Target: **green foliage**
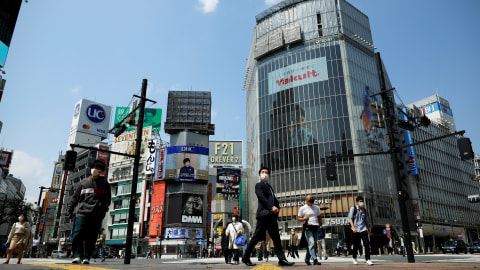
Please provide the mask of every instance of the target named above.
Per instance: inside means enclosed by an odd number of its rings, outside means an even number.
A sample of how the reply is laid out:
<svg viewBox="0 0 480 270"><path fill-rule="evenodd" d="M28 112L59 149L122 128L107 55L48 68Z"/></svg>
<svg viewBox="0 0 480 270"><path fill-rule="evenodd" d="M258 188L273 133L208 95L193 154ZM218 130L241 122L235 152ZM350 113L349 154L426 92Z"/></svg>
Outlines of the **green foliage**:
<svg viewBox="0 0 480 270"><path fill-rule="evenodd" d="M29 223L32 223L32 216L34 213L32 204L20 199L4 199L0 201L0 224L9 223L7 224L12 224L18 220L18 216L22 213L24 213Z"/></svg>

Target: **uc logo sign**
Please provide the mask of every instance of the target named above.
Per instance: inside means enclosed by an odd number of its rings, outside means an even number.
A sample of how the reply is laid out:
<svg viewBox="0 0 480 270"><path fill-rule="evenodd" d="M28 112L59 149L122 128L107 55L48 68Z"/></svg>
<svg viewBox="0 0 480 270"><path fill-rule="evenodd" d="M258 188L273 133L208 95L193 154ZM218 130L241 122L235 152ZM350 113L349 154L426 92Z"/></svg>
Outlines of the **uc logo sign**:
<svg viewBox="0 0 480 270"><path fill-rule="evenodd" d="M80 110L80 103L76 104L76 105L74 109L74 118L77 118L79 114Z"/></svg>
<svg viewBox="0 0 480 270"><path fill-rule="evenodd" d="M87 107L86 112L87 118L92 122L96 124L98 124L104 121L106 117L106 113L104 108L99 105L95 104L92 104Z"/></svg>

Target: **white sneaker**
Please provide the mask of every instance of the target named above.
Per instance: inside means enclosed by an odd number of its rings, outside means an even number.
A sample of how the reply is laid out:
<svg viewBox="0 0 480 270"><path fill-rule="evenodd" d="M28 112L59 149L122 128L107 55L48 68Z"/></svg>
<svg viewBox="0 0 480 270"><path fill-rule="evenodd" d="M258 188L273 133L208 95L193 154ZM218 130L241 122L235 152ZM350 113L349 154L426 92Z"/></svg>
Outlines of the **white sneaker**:
<svg viewBox="0 0 480 270"><path fill-rule="evenodd" d="M82 264L90 264L89 260L85 259L82 261Z"/></svg>
<svg viewBox="0 0 480 270"><path fill-rule="evenodd" d="M75 257L72 261L73 264L80 264L81 262L81 260L78 256L76 259Z"/></svg>
<svg viewBox="0 0 480 270"><path fill-rule="evenodd" d="M370 260L367 260L366 263L366 265L370 266L375 264Z"/></svg>
<svg viewBox="0 0 480 270"><path fill-rule="evenodd" d="M353 263L354 265L358 265L358 262L356 258L353 258Z"/></svg>

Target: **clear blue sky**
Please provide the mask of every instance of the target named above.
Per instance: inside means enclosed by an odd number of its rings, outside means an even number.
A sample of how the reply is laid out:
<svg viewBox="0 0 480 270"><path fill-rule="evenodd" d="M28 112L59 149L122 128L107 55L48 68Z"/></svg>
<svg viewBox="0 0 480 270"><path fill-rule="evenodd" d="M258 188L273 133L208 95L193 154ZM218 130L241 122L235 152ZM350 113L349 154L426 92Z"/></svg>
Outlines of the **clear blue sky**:
<svg viewBox="0 0 480 270"><path fill-rule="evenodd" d="M113 106L127 106L133 94L139 93L143 77L149 80L148 98L158 101L156 107L163 108L165 121L168 90L212 91L212 121L216 126L216 135L210 139L229 139L246 140L245 121L245 94L242 90L246 62L256 15L276 2L269 0L193 0L171 1L145 0L132 1L118 0L92 1L31 0L22 4L5 69L7 82L0 108L0 119L4 124L0 139L0 146L15 150L11 173L25 181L28 201L37 201L40 186L50 184L58 153L66 150L74 104L83 97ZM479 97L478 77L480 20L477 12L480 8L480 1L412 0L397 1L371 0L367 1L351 0L350 2L370 18L374 44L381 53L391 80L406 105L437 93L450 101L458 130L467 130L466 136L472 138L474 150L480 155L480 127L473 116ZM161 138L169 140L164 132Z"/></svg>

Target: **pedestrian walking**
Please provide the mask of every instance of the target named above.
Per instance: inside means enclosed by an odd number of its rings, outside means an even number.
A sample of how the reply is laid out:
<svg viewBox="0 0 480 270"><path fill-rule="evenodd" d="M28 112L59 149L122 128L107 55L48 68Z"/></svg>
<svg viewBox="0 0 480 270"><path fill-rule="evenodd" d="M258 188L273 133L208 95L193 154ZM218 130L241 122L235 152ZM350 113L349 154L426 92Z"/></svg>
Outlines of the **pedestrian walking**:
<svg viewBox="0 0 480 270"><path fill-rule="evenodd" d="M91 165L91 176L81 181L76 187L68 208L69 216L71 218L75 217L75 228L72 235L72 247L74 253L72 263L77 264L89 264L95 245L99 229L111 202L111 192L110 185L104 176L99 175L104 171L106 166L103 160L97 159Z"/></svg>
<svg viewBox="0 0 480 270"><path fill-rule="evenodd" d="M229 248L229 240L227 235L226 234L226 229L229 225L230 223L229 221L226 225L225 229L222 230L221 237L221 245L222 253L225 259L225 263L227 264L231 263L231 252Z"/></svg>
<svg viewBox="0 0 480 270"><path fill-rule="evenodd" d="M364 200L362 196L358 196L356 199L356 205L351 208L349 212L349 220L353 234L353 248L352 252L353 260L353 264L357 265L358 263L357 258L358 252L361 247L361 240L365 248L365 259L367 265L373 265L373 263L370 259L370 242L369 237L374 235L371 233L369 221L366 209L364 207Z"/></svg>
<svg viewBox="0 0 480 270"><path fill-rule="evenodd" d="M278 264L282 266L292 266L294 262L288 262L285 256L281 243L277 220L280 206L273 189L268 182L270 175L270 169L266 167L262 167L259 171L259 175L260 181L255 186L255 191L258 201L258 206L256 216L257 222L256 229L252 238L248 244L245 251L244 257L242 258L242 262L249 266L254 266L250 259L250 257L255 246L258 242L263 240L267 231L270 235L274 244L277 256L279 260Z"/></svg>
<svg viewBox="0 0 480 270"><path fill-rule="evenodd" d="M228 248L233 254L233 264L238 265L239 263L239 248L240 248L235 242L237 236L245 234L244 233L244 229L242 224L238 219L238 215L233 215L232 218L232 222L227 226L226 231L226 235L228 238L229 243L228 244Z"/></svg>
<svg viewBox="0 0 480 270"><path fill-rule="evenodd" d="M28 222L25 214L21 213L18 218L18 222L14 223L11 229L7 240L5 244L8 245L10 242L10 246L6 249L7 256L6 261L2 264L8 264L13 254L18 254L17 264L20 264L23 256L24 251L31 247L33 243L33 237L30 225Z"/></svg>
<svg viewBox="0 0 480 270"><path fill-rule="evenodd" d="M313 258L313 265L322 265L319 261L320 257L317 257L316 249L317 245L318 230L320 226L321 222L321 217L320 208L314 204L314 200L313 195L309 194L305 197L306 204L300 208L297 217L297 221L304 222L303 227L303 233L308 244L308 248L304 260L307 265L311 265L310 258Z"/></svg>

